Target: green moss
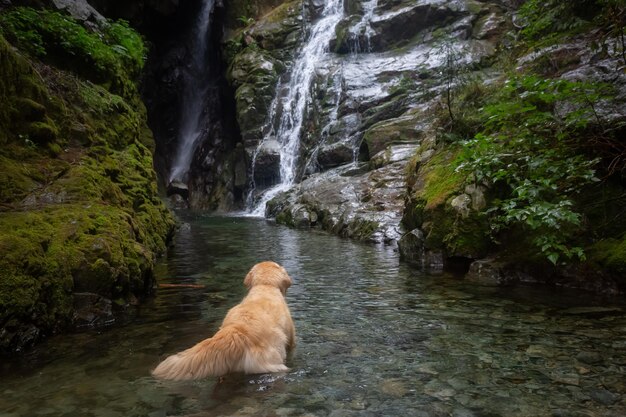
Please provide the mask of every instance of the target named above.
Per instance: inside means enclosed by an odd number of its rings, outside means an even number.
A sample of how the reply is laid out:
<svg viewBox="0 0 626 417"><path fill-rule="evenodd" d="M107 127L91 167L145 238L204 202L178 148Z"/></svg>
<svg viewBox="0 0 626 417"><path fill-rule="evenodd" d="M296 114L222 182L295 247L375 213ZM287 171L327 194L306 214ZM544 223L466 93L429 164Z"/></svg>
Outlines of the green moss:
<svg viewBox="0 0 626 417"><path fill-rule="evenodd" d="M335 43L333 52L338 53L344 52L348 52L346 43L349 32L350 26L350 21L340 21L335 27Z"/></svg>
<svg viewBox="0 0 626 417"><path fill-rule="evenodd" d="M275 218L277 223L291 227L295 226L291 212L288 210L283 210L277 214Z"/></svg>
<svg viewBox="0 0 626 417"><path fill-rule="evenodd" d="M53 142L57 139L59 132L58 130L52 121L46 122L34 122L29 124L27 129L27 133L30 139L36 144L45 144Z"/></svg>
<svg viewBox="0 0 626 417"><path fill-rule="evenodd" d="M2 156L0 156L0 181L0 202L8 204L19 201L25 197L29 191L35 188L37 184L29 174L29 169L19 162Z"/></svg>
<svg viewBox="0 0 626 417"><path fill-rule="evenodd" d="M2 31L7 38L21 49L38 58L65 69L72 71L85 78L110 87L121 94L127 96L132 95L135 89L131 80L138 76L144 62L145 48L141 37L123 21L111 22L100 32L89 31L72 18L50 10L36 10L25 7L16 7L1 15L0 20Z"/></svg>
<svg viewBox="0 0 626 417"><path fill-rule="evenodd" d="M602 268L613 273L624 275L626 272L626 236L624 236L620 239L613 239L615 238L604 239L594 244L589 251L589 261L597 264Z"/></svg>
<svg viewBox="0 0 626 417"><path fill-rule="evenodd" d="M0 201L3 209L0 213L0 304L0 325L12 327L9 333L36 327L43 336L66 328L73 318L73 291L93 292L112 299L127 300L133 295L139 297L150 289L152 269L156 255L164 251L174 225L173 218L158 197L150 149L155 144L146 123L145 111L134 87L123 96L71 74L41 63L34 64L7 44L0 35L0 127ZM17 342L0 337L0 351L15 349Z"/></svg>
<svg viewBox="0 0 626 417"><path fill-rule="evenodd" d="M438 152L429 159L424 165L420 167L420 175L423 186L417 190L415 197L424 201L426 209L431 209L436 207L445 203L450 196L459 192L465 181L466 175L456 171L456 161L460 151L454 148L448 148L447 150Z"/></svg>
<svg viewBox="0 0 626 417"><path fill-rule="evenodd" d="M461 256L471 258L477 258L485 255L492 244L488 220L485 214L472 210L466 215L461 215L450 204L451 199L463 192L466 176L456 171L456 162L460 149L452 147L434 153L424 164L418 163L418 158L412 159L408 169L409 183L414 191L407 202L403 216L403 223L408 229L421 228L425 234L425 244L428 249L441 250L448 256Z"/></svg>
<svg viewBox="0 0 626 417"><path fill-rule="evenodd" d="M167 212L163 212L151 222L133 221L133 216L126 210L102 204L66 204L56 207L49 207L39 212L0 213L0 227L7 232L0 236L0 247L4 255L0 263L0 267L4 275L0 285L0 301L7 308L0 315L0 323L10 317L27 317L32 314L35 305L42 303L52 308L52 312L34 322L39 327L49 320L54 321L49 314L64 314L60 321L70 320L71 291L93 292L109 297L127 295L131 290L143 289L144 283L137 283L153 267L154 253L165 249L166 230L162 239L148 240L143 244L135 240L141 236L152 236L155 232L154 225L159 219L163 220ZM50 294L54 294L56 299L50 299ZM48 290L43 292L44 283Z"/></svg>
<svg viewBox="0 0 626 417"><path fill-rule="evenodd" d="M29 98L25 97L17 97L15 104L16 104L16 108L19 112L19 116L27 120L36 121L42 121L46 114L46 110L45 106Z"/></svg>

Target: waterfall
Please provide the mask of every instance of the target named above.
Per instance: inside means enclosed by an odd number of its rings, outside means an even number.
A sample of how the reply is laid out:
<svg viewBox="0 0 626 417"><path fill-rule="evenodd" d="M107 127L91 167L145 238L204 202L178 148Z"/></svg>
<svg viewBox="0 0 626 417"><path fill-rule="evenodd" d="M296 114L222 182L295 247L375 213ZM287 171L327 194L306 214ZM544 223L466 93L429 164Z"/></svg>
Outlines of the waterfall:
<svg viewBox="0 0 626 417"><path fill-rule="evenodd" d="M352 44L351 51L353 53L371 52L371 36L375 33L371 26L371 22L374 15L374 10L378 4L378 0L370 0L362 3L363 9L363 15L361 19L350 31L350 38ZM361 34L364 38L365 45L361 45Z"/></svg>
<svg viewBox="0 0 626 417"><path fill-rule="evenodd" d="M181 116L177 141L178 147L170 169L169 182L177 181L186 182L186 178L196 146L203 132L203 123L204 105L209 86L209 69L208 46L211 16L214 5L214 0L202 0L200 10L192 29L190 40L190 52L192 56L189 65L183 72L183 93L181 107Z"/></svg>
<svg viewBox="0 0 626 417"><path fill-rule="evenodd" d="M295 61L288 77L283 77L278 86L276 95L269 113L269 123L272 127L259 144L259 149L266 140L277 140L280 145L280 183L265 191L256 206L251 209L251 215L264 216L265 204L279 193L288 189L295 183L297 173L301 130L310 96L311 83L318 63L322 61L323 54L327 53L329 42L334 34L334 28L343 16L342 0L328 0L319 20L312 25L309 35ZM281 97L282 91L286 91L285 97Z"/></svg>

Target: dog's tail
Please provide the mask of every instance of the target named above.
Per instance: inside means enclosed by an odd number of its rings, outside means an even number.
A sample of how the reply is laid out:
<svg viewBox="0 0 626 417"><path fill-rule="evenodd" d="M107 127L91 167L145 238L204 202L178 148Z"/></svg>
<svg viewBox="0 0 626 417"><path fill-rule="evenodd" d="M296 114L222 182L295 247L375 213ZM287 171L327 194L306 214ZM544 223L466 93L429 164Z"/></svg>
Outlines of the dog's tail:
<svg viewBox="0 0 626 417"><path fill-rule="evenodd" d="M175 380L184 380L199 379L209 376L221 376L231 372L240 371L241 364L248 344L246 337L237 328L227 327L217 332L213 337L205 340L186 350L170 356L163 361L153 370L152 375L157 378Z"/></svg>

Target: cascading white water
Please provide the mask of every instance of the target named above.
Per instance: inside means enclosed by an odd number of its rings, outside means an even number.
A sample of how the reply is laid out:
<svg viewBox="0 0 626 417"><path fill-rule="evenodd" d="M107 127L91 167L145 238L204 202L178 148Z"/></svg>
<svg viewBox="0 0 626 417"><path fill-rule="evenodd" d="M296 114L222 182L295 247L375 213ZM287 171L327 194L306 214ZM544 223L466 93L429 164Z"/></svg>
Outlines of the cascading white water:
<svg viewBox="0 0 626 417"><path fill-rule="evenodd" d="M343 7L342 0L328 0L320 18L310 29L310 34L297 57L291 70L290 75L284 83L279 84L277 90L277 96L274 100L270 112L270 125L274 127L263 139L259 147L267 140L274 138L280 143L280 183L269 189L262 195L259 202L251 209L251 214L255 216L264 216L265 204L279 193L288 189L293 185L296 177L301 130L310 96L311 82L317 65L327 51L330 40L334 34L334 28L343 16ZM279 97L282 91L288 91L284 97ZM283 111L276 111L279 106Z"/></svg>
<svg viewBox="0 0 626 417"><path fill-rule="evenodd" d="M374 15L374 10L378 4L378 0L370 0L362 3L363 9L363 18L351 29L350 34L352 41L351 52L354 53L371 52L371 36L375 33L371 26L371 22ZM361 45L360 37L361 33L364 37L365 44Z"/></svg>
<svg viewBox="0 0 626 417"><path fill-rule="evenodd" d="M341 101L341 95L343 91L342 80L343 76L343 72L340 68L332 77L333 81L328 90L331 96L334 96L334 105L329 112L326 125L321 130L321 137L320 139L312 151L308 159L304 165L305 172L309 169L314 170L320 150L327 142L331 133L330 131L338 119L339 108Z"/></svg>
<svg viewBox="0 0 626 417"><path fill-rule="evenodd" d="M192 57L189 65L185 70L183 76L183 93L180 124L177 141L178 147L170 171L169 182L176 181L184 182L198 141L202 133L202 118L204 110L204 104L208 88L209 61L208 56L208 45L211 16L215 0L202 0L202 4L192 31L190 50Z"/></svg>

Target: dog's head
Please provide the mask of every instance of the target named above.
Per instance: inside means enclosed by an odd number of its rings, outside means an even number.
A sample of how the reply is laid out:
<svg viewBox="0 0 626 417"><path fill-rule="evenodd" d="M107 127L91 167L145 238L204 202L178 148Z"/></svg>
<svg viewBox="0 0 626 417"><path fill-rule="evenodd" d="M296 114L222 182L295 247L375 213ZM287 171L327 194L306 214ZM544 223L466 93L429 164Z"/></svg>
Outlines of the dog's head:
<svg viewBox="0 0 626 417"><path fill-rule="evenodd" d="M284 295L286 294L286 290L291 286L292 281L284 268L275 262L267 261L255 264L246 276L243 284L249 289L257 285L267 285L279 288Z"/></svg>

